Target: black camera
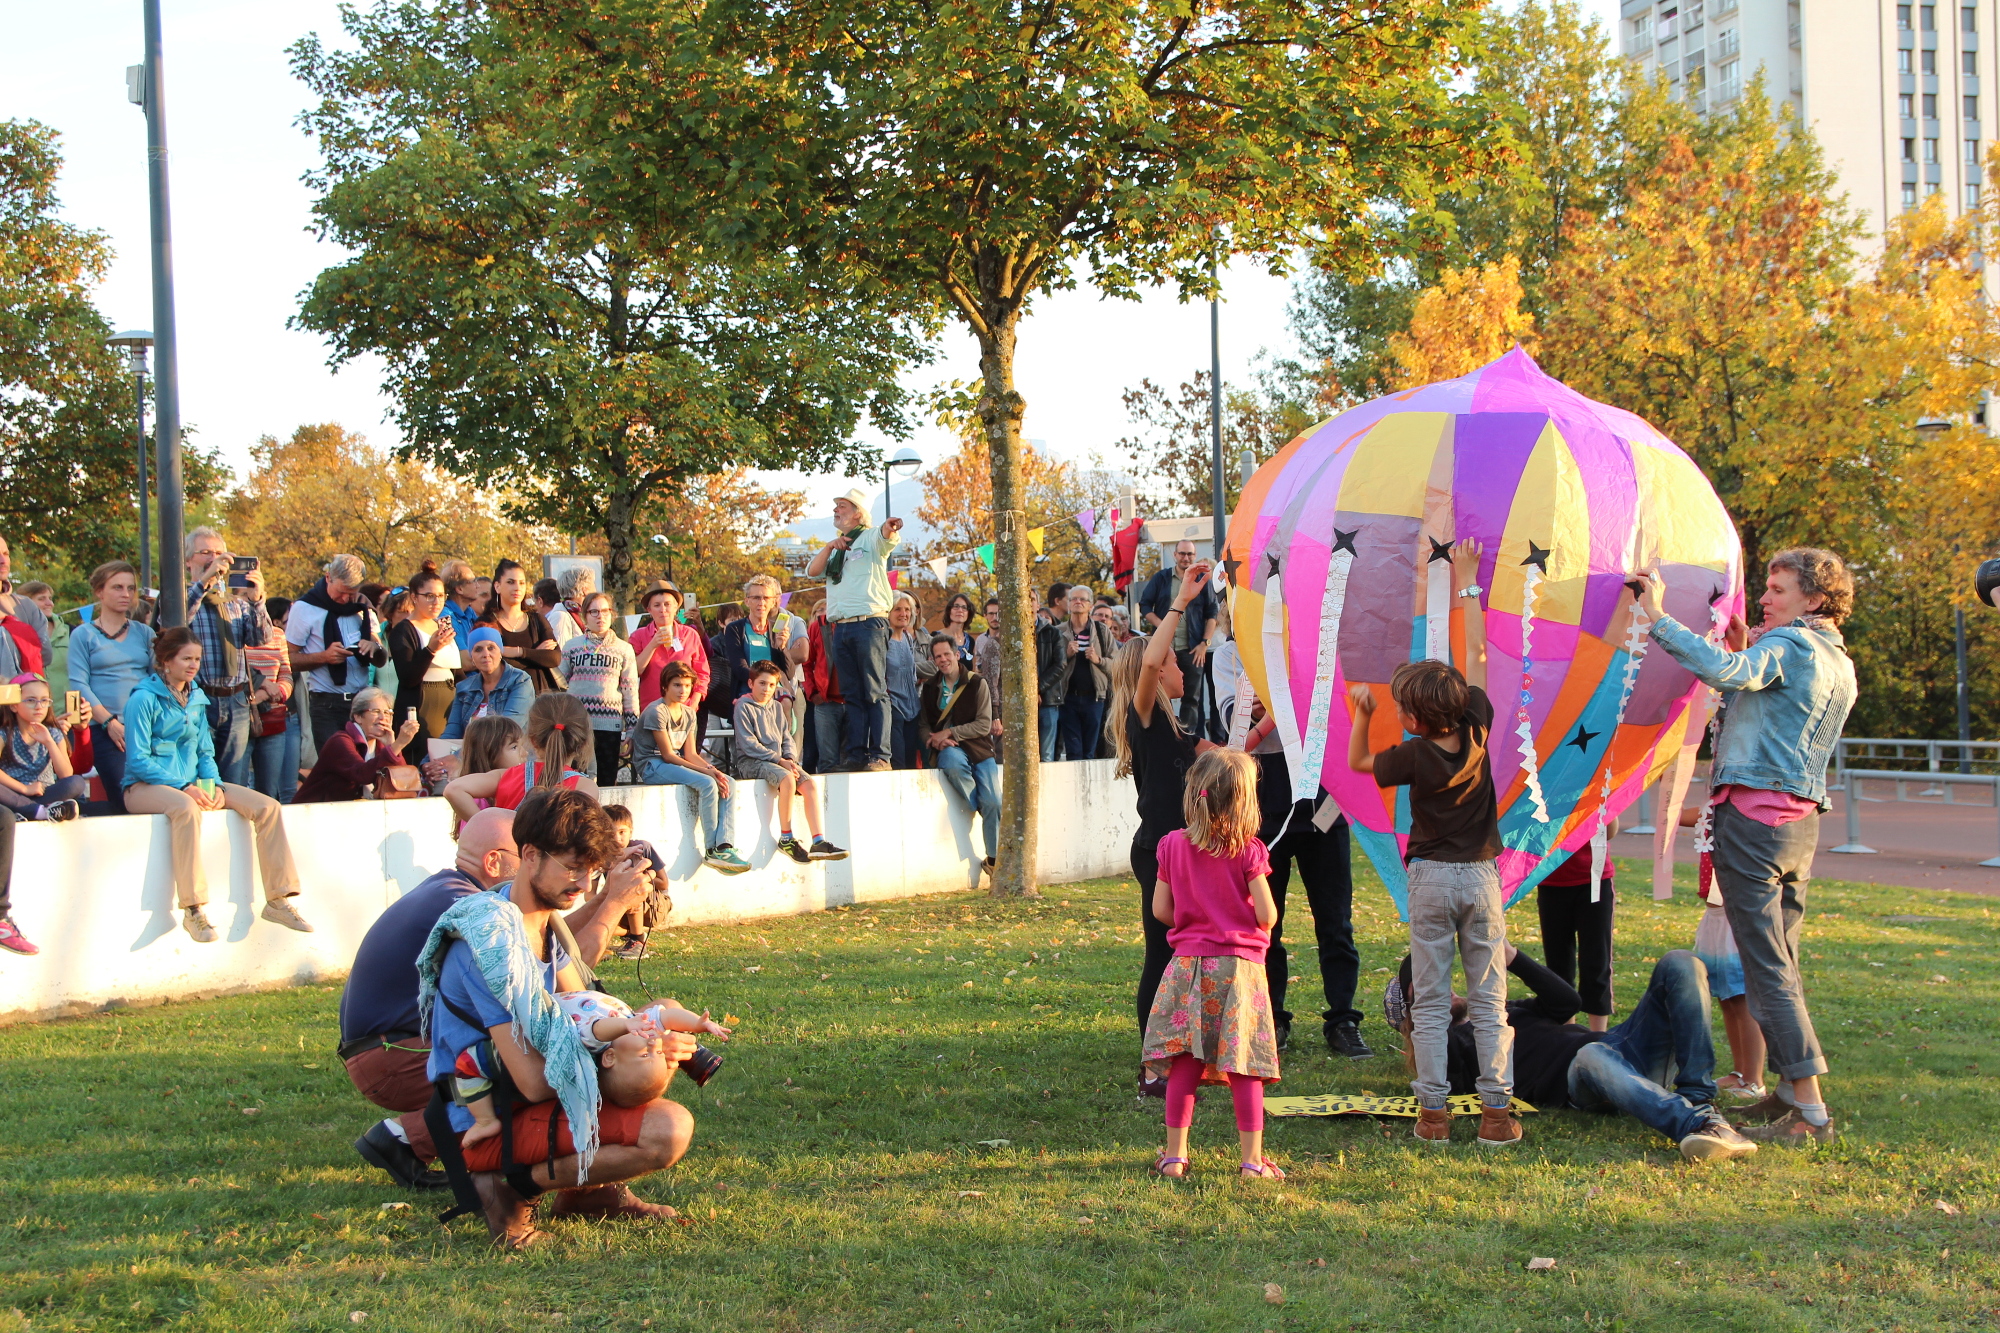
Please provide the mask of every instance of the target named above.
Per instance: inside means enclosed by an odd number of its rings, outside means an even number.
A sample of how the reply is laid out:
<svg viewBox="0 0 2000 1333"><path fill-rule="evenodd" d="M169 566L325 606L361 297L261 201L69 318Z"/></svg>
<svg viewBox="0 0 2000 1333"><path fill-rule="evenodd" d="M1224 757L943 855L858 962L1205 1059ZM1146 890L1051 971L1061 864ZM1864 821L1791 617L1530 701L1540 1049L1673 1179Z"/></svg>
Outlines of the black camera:
<svg viewBox="0 0 2000 1333"><path fill-rule="evenodd" d="M1997 606L1994 597L1996 589L2000 589L2000 559L1989 559L1978 566L1975 578L1975 589L1979 600L1990 607Z"/></svg>
<svg viewBox="0 0 2000 1333"><path fill-rule="evenodd" d="M253 556L237 556L232 558L226 586L238 589L248 589L251 585L247 576L249 572L260 570L260 560Z"/></svg>
<svg viewBox="0 0 2000 1333"><path fill-rule="evenodd" d="M695 1051L681 1062L679 1068L695 1081L698 1087L703 1087L716 1074L723 1062L723 1056L705 1046L697 1045Z"/></svg>

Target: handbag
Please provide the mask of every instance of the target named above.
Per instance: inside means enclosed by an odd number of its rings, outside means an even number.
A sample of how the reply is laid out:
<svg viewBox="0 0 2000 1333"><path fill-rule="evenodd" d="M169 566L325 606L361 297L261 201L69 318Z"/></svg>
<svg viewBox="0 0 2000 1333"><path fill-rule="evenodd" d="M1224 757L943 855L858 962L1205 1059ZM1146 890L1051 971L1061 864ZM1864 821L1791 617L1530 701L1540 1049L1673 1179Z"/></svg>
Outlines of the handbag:
<svg viewBox="0 0 2000 1333"><path fill-rule="evenodd" d="M289 715L289 701L267 701L263 706L254 706L257 720L257 736L269 737L283 734L287 730ZM250 679L250 691L253 696L258 689L268 688L270 681L266 675L253 666L249 669Z"/></svg>
<svg viewBox="0 0 2000 1333"><path fill-rule="evenodd" d="M421 772L416 766L398 763L390 766L382 771L375 780L374 789L375 797L382 800L418 798L426 794Z"/></svg>

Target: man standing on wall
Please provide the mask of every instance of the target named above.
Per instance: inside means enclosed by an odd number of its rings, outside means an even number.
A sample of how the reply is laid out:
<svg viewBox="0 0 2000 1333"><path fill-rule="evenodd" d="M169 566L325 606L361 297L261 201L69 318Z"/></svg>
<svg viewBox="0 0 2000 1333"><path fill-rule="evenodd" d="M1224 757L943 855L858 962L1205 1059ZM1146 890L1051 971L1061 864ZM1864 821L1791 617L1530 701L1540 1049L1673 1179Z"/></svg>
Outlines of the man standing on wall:
<svg viewBox="0 0 2000 1333"><path fill-rule="evenodd" d="M864 492L854 489L834 501L833 509L838 535L814 556L806 571L809 577L826 577L826 617L835 625L831 654L845 700L847 726L842 766L845 771L887 772L892 768L889 758L890 704L886 681L889 622L893 594L887 576L887 560L900 540L901 519L891 518L878 527L871 525Z"/></svg>

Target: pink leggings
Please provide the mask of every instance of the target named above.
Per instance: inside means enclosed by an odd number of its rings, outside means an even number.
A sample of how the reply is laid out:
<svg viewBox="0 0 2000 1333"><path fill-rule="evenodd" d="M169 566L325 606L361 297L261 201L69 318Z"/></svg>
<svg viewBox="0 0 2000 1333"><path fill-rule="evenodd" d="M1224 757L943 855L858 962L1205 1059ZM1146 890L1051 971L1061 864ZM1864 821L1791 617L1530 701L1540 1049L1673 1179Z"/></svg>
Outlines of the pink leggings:
<svg viewBox="0 0 2000 1333"><path fill-rule="evenodd" d="M1182 1054L1175 1057L1169 1073L1166 1095L1165 1123L1168 1127L1185 1128L1191 1126L1203 1063L1193 1055ZM1227 1074L1234 1106L1237 1129L1244 1134L1263 1130L1263 1079L1232 1072Z"/></svg>

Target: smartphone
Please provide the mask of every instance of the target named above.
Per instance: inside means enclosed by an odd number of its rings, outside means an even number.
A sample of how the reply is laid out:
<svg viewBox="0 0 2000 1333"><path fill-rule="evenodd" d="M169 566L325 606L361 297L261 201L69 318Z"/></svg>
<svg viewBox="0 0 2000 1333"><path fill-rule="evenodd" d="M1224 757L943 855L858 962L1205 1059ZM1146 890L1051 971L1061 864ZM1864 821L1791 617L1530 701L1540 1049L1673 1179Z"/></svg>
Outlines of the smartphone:
<svg viewBox="0 0 2000 1333"><path fill-rule="evenodd" d="M247 577L247 572L260 570L259 558L251 556L236 556L232 558L230 571L226 585L231 588L250 588L250 583Z"/></svg>
<svg viewBox="0 0 2000 1333"><path fill-rule="evenodd" d="M87 723L89 715L83 696L80 691L68 690L65 697L65 717Z"/></svg>

